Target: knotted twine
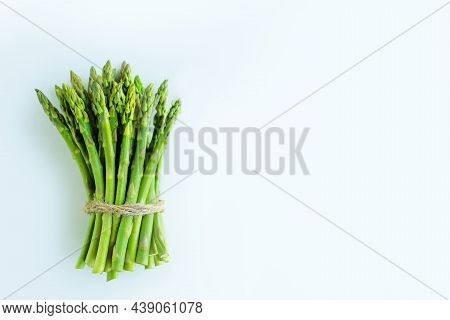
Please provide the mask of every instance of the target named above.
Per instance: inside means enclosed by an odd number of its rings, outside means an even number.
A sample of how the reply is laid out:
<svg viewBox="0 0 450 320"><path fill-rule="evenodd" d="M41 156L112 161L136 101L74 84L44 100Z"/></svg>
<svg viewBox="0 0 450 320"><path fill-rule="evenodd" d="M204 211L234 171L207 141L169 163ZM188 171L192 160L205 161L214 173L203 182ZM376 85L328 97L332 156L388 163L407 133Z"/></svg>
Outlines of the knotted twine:
<svg viewBox="0 0 450 320"><path fill-rule="evenodd" d="M87 203L84 208L84 212L88 214L99 213L111 213L116 215L120 215L137 216L151 214L159 213L164 211L164 201L160 200L157 204L126 204L120 205L108 204L104 202L96 200L94 200Z"/></svg>

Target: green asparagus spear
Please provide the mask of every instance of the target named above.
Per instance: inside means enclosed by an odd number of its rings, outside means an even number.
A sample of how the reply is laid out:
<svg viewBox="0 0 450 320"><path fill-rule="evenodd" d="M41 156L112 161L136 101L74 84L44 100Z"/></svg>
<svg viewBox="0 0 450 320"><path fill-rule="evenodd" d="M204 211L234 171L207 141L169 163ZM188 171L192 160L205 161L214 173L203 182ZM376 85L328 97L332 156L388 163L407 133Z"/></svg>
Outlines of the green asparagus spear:
<svg viewBox="0 0 450 320"><path fill-rule="evenodd" d="M55 91L61 106L61 112L64 118L66 126L68 127L71 133L73 139L82 154L85 161L86 165L90 168L89 160L85 144L81 135L78 129L77 124L69 107L64 97L63 90L59 87L55 85Z"/></svg>
<svg viewBox="0 0 450 320"><path fill-rule="evenodd" d="M91 125L92 132L92 136L96 139L97 139L97 134L98 134L97 130L96 119L94 112L90 106L90 102L88 90L85 88L82 80L75 72L71 71L70 72L70 80L73 87L77 94L83 101L85 106L85 110L88 115ZM95 72L95 69L92 70Z"/></svg>
<svg viewBox="0 0 450 320"><path fill-rule="evenodd" d="M102 70L102 87L104 91L104 93L108 101L112 88L115 74L114 76L115 71L112 67L111 62L109 59L106 64L104 66Z"/></svg>
<svg viewBox="0 0 450 320"><path fill-rule="evenodd" d="M131 151L130 157L133 158L135 149L135 145L137 133L140 125L143 114L141 107L141 102L143 93L143 89L138 89L137 87L139 84L134 83L135 93L136 106L135 107L135 114L134 116L135 120L133 130L133 137L131 141L130 147ZM149 132L150 130L146 131Z"/></svg>
<svg viewBox="0 0 450 320"><path fill-rule="evenodd" d="M150 246L150 251L149 262L146 266L146 268L150 268L156 264L158 266L164 263L169 261L169 255L167 249L166 242L164 236L163 222L162 217L163 219L162 213L155 213L153 224L152 238ZM156 196L157 200L159 200L159 183L162 167L162 157L158 164L157 169L155 180L151 187L150 194L153 188ZM149 201L149 199L146 200Z"/></svg>
<svg viewBox="0 0 450 320"><path fill-rule="evenodd" d="M151 240L156 248L156 252L160 260L165 259L169 256L168 252L165 238L164 233L163 216L160 212L154 214L153 226L152 239ZM161 174L162 166L162 155L158 165L156 172L155 182L154 184L156 200L155 202L159 201L160 183Z"/></svg>
<svg viewBox="0 0 450 320"><path fill-rule="evenodd" d="M128 64L124 61L122 65L122 67L120 75L120 80L123 84L124 88L124 92L126 93L133 82L130 65Z"/></svg>
<svg viewBox="0 0 450 320"><path fill-rule="evenodd" d="M83 101L86 107L89 105L89 96L87 91L85 88L81 78L73 71L70 71L70 81L73 87L77 94ZM91 108L86 108L89 109Z"/></svg>
<svg viewBox="0 0 450 320"><path fill-rule="evenodd" d="M150 255L149 257L149 261L147 265L146 264L145 269L150 269L154 267L155 267L155 262L154 255Z"/></svg>
<svg viewBox="0 0 450 320"><path fill-rule="evenodd" d="M102 138L102 131L99 123L97 120L97 111L94 106L92 102L93 91L93 87L94 83L102 83L102 76L97 74L96 69L92 66L90 69L90 75L88 85L88 97L91 102L87 109L90 109L93 114L92 118L90 117L91 121L93 124L91 125L93 130L93 136L97 144L99 156L104 164L104 156L102 146L103 145Z"/></svg>
<svg viewBox="0 0 450 320"><path fill-rule="evenodd" d="M111 92L108 101L109 109L109 113L110 117L109 117L112 135L114 152L116 153L117 147L118 138L117 131L119 124L118 115L122 112L125 101L125 96L122 89L122 85L114 81L112 85Z"/></svg>
<svg viewBox="0 0 450 320"><path fill-rule="evenodd" d="M88 84L88 95L91 99L93 86L95 82L102 82L102 78L101 76L97 74L95 67L92 66L90 69L90 74ZM92 109L95 113L95 110L92 106Z"/></svg>
<svg viewBox="0 0 450 320"><path fill-rule="evenodd" d="M136 256L136 263L142 264L148 267L151 263L150 258L151 255L158 255L158 250L155 241L155 231L160 231L159 229L155 230L154 226L157 212L153 219L153 225L151 225L151 221L149 221L148 215L143 217L142 224L139 237L139 243ZM162 155L157 166L155 178L152 183L146 201L147 204L154 204L158 202L159 184L159 178L160 171L162 167Z"/></svg>
<svg viewBox="0 0 450 320"><path fill-rule="evenodd" d="M135 92L133 90L129 90L126 100L125 107L120 107L121 113L121 120L123 127L122 138L120 152L120 157L117 175L117 185L115 201L115 205L122 205L125 201L128 176L128 172L130 160L130 147L133 131L133 126L135 103L135 95L131 92ZM107 271L111 272L112 256L113 249L117 238L117 233L121 218L117 215L114 214L108 253ZM121 84L119 84L120 93L121 91Z"/></svg>
<svg viewBox="0 0 450 320"><path fill-rule="evenodd" d="M136 75L133 82L134 82L137 94L138 93L141 97L144 93L144 91L145 91L140 78L138 75Z"/></svg>
<svg viewBox="0 0 450 320"><path fill-rule="evenodd" d="M106 173L106 179L105 202L113 205L115 198L115 155L113 146L113 142L109 117L109 112L106 106L106 100L102 89L99 83L95 82L92 88L92 102L96 110L100 127L102 131L103 147L105 157ZM105 212L102 216L102 226L97 255L93 270L94 273L100 273L104 271L108 252L112 223L112 214Z"/></svg>

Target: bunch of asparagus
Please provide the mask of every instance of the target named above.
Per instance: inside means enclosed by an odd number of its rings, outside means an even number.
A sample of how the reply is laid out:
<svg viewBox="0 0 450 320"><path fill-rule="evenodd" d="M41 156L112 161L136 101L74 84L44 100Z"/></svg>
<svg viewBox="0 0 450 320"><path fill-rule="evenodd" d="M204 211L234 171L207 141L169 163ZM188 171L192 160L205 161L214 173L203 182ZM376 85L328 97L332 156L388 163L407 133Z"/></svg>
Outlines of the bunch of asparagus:
<svg viewBox="0 0 450 320"><path fill-rule="evenodd" d="M38 99L49 119L56 127L67 144L80 171L89 200L95 200L117 205L128 204L153 204L159 202L159 183L163 155L170 131L180 110L180 99L173 102L169 111L166 111L168 88L166 79L154 93L153 83L144 88L138 75L133 78L130 66L124 62L119 72L115 71L109 60L104 66L101 75L97 73L95 68L91 67L87 89L78 75L71 71L70 76L71 85L54 86L60 105L59 111L42 92L36 89ZM117 215L109 213L96 213L89 216L88 229L76 266L80 270L85 264L92 268L93 273L107 273L107 281L116 279L120 270L133 271L136 263L144 265L146 269L161 265L169 260L164 234L162 213L157 213L137 216ZM150 128L153 113L153 129Z"/></svg>

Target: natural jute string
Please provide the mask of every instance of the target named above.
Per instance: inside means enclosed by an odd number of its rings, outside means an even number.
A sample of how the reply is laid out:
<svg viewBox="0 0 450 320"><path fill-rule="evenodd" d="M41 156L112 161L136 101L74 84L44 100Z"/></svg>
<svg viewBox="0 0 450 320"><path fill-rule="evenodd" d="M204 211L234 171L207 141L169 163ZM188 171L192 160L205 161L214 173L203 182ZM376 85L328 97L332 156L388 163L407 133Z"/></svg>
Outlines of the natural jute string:
<svg viewBox="0 0 450 320"><path fill-rule="evenodd" d="M84 208L84 212L89 214L96 213L110 213L118 215L126 215L135 216L151 214L162 212L164 211L164 203L162 200L155 204L128 204L118 205L108 204L101 201L94 200L87 203Z"/></svg>

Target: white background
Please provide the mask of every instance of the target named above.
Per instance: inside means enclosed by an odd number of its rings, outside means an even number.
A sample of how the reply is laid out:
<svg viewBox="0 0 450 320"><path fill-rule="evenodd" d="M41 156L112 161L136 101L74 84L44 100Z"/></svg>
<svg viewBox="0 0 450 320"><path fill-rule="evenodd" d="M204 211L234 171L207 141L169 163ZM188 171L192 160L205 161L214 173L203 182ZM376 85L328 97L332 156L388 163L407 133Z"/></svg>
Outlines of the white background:
<svg viewBox="0 0 450 320"><path fill-rule="evenodd" d="M445 3L441 1L116 1L8 1L7 4L100 66L109 58L117 66L126 58L145 82L169 79L171 96L183 98L182 120L196 130L206 126L259 127ZM448 194L450 185L450 123L450 6L446 7L271 124L275 127L311 128L303 152L312 175L265 176L442 294L450 296L450 227ZM163 196L167 203L166 226L173 261L156 270L126 273L117 281L106 283L103 278L75 269L76 253L13 295L15 299L363 299L440 299L441 297L258 176L247 176L238 171L228 176L222 170L214 175L193 175ZM40 109L33 88L39 88L49 95L55 83L67 82L70 68L86 78L90 63L0 3L0 30L1 167L0 296L6 296L78 248L84 236L87 218L80 213L86 199L77 170L61 138ZM185 177L172 172L164 177L163 189ZM216 148L223 157L226 146L224 142Z"/></svg>

